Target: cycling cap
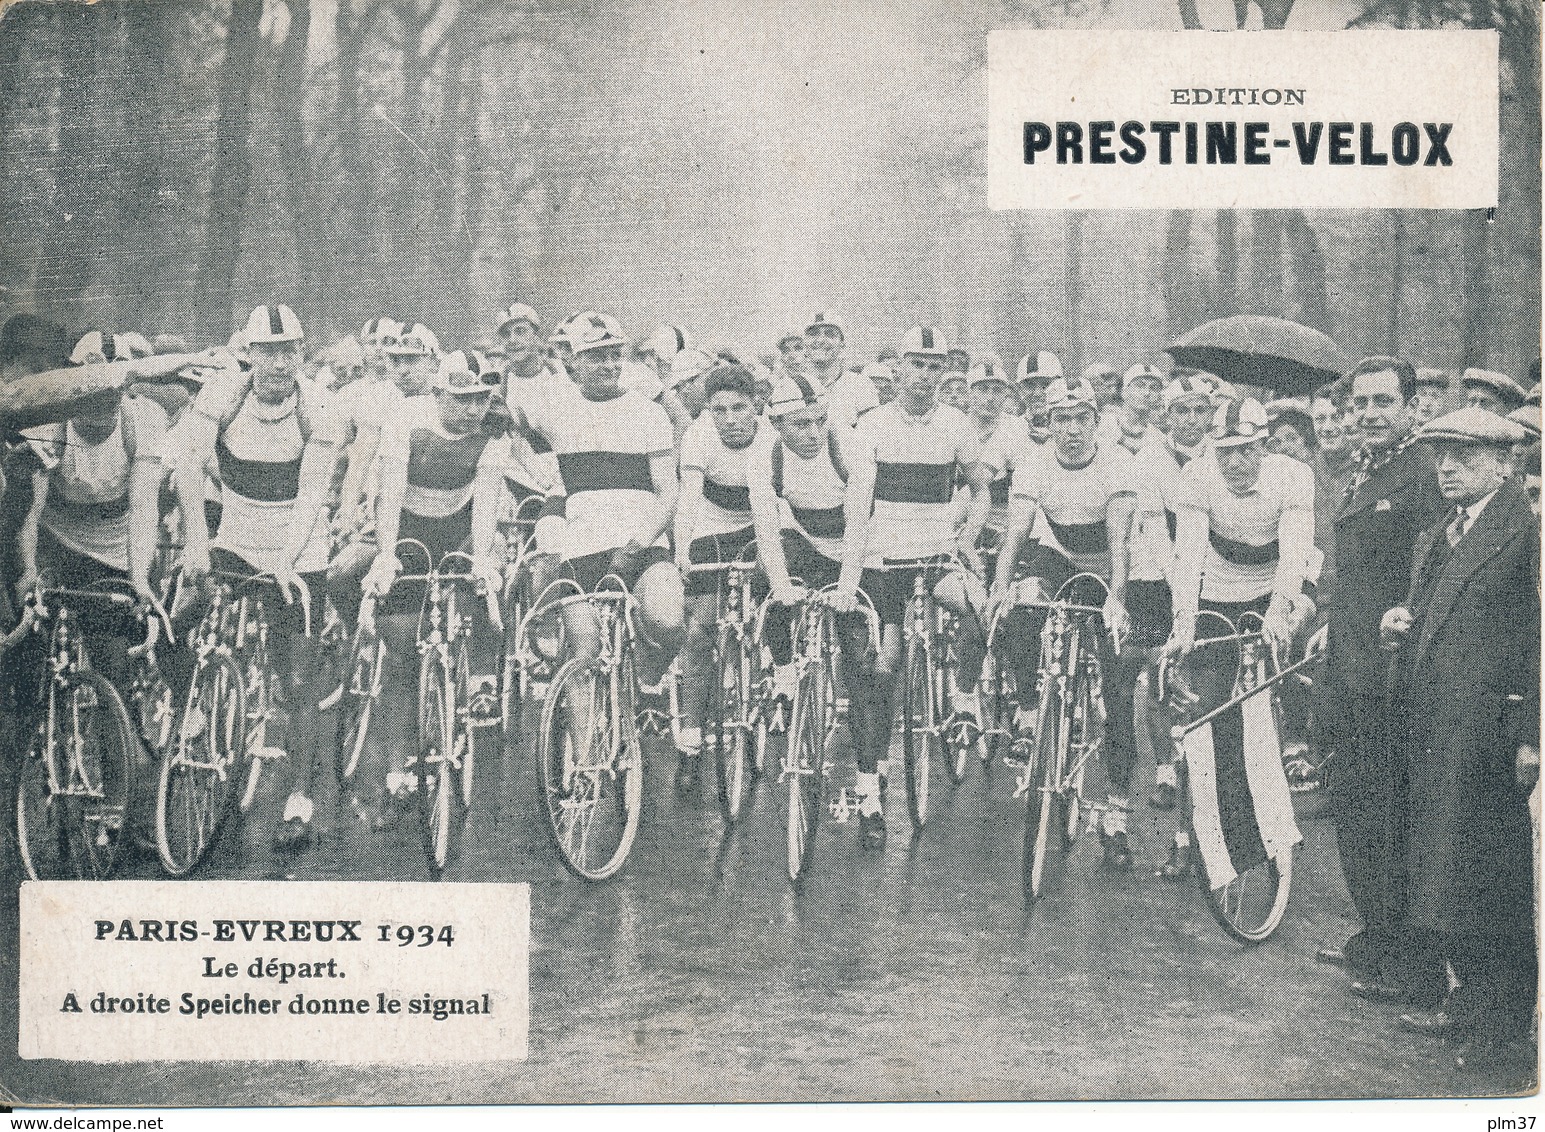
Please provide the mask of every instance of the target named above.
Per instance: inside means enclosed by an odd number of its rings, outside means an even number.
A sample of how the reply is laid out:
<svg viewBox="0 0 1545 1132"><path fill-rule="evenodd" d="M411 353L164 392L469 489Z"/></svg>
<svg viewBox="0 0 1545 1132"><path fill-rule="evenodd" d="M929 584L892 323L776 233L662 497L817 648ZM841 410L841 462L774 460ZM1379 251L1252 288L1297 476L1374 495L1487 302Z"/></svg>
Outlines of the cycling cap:
<svg viewBox="0 0 1545 1132"><path fill-rule="evenodd" d="M594 312L587 312L571 320L565 332L565 338L574 354L602 348L623 346L626 342L626 337L619 322L610 316Z"/></svg>
<svg viewBox="0 0 1545 1132"><path fill-rule="evenodd" d="M825 391L819 384L813 383L801 375L779 375L774 381L767 411L773 417L779 417L805 408L824 405L826 401Z"/></svg>
<svg viewBox="0 0 1545 1132"><path fill-rule="evenodd" d="M441 359L436 376L432 384L433 389L459 396L466 396L492 393L501 380L498 371L488 367L476 351L458 351L452 352Z"/></svg>
<svg viewBox="0 0 1545 1132"><path fill-rule="evenodd" d="M524 303L516 302L499 312L495 327L496 332L516 321L527 321L535 330L541 326L540 318L535 309Z"/></svg>
<svg viewBox="0 0 1545 1132"><path fill-rule="evenodd" d="M1008 384L1008 376L1000 360L995 355L983 355L971 368L968 375L968 382L972 386L992 381Z"/></svg>
<svg viewBox="0 0 1545 1132"><path fill-rule="evenodd" d="M829 327L837 330L844 340L846 336L845 327L839 316L829 311L823 311L815 314L805 327L806 333L819 327Z"/></svg>
<svg viewBox="0 0 1545 1132"><path fill-rule="evenodd" d="M1098 400L1094 388L1090 382L1082 378L1064 378L1055 378L1049 385L1046 392L1046 406L1048 411L1085 407L1098 411Z"/></svg>
<svg viewBox="0 0 1545 1132"><path fill-rule="evenodd" d="M1215 393L1215 383L1205 374L1196 373L1184 375L1171 380L1166 386L1163 396L1163 406L1167 409L1176 402L1189 398L1200 397L1210 403Z"/></svg>
<svg viewBox="0 0 1545 1132"><path fill-rule="evenodd" d="M362 328L358 337L361 344L369 346L380 344L381 340L388 336L397 337L402 333L403 325L400 321L387 317L379 317L369 320Z"/></svg>
<svg viewBox="0 0 1545 1132"><path fill-rule="evenodd" d="M904 356L910 354L944 358L948 356L948 347L943 334L935 328L919 326L906 331L899 346L899 353Z"/></svg>
<svg viewBox="0 0 1545 1132"><path fill-rule="evenodd" d="M1126 390L1133 381L1144 378L1149 379L1157 383L1158 387L1162 390L1167 376L1166 372L1155 365L1139 363L1132 366L1126 371L1122 378L1122 389Z"/></svg>
<svg viewBox="0 0 1545 1132"><path fill-rule="evenodd" d="M1248 444L1266 438L1269 427L1268 414L1260 402L1253 398L1232 398L1217 407L1210 433L1215 447L1230 447Z"/></svg>
<svg viewBox="0 0 1545 1132"><path fill-rule="evenodd" d="M657 357L668 361L684 350L691 348L692 342L686 331L677 326L666 324L658 327L645 339L640 348L641 353L652 353Z"/></svg>
<svg viewBox="0 0 1545 1132"><path fill-rule="evenodd" d="M703 351L690 347L677 353L671 361L670 372L672 385L678 385L691 380L713 368L718 360Z"/></svg>
<svg viewBox="0 0 1545 1132"><path fill-rule="evenodd" d="M400 324L395 335L382 333L379 343L390 356L437 356L441 350L436 334L421 322L412 324Z"/></svg>
<svg viewBox="0 0 1545 1132"><path fill-rule="evenodd" d="M304 335L299 319L290 307L279 304L271 304L255 308L247 320L243 333L244 345L250 346L255 344L297 342L303 341Z"/></svg>
<svg viewBox="0 0 1545 1132"><path fill-rule="evenodd" d="M1047 382L1064 376L1064 371L1056 354L1052 351L1042 350L1033 355L1028 354L1021 358L1016 370L1016 379L1021 382L1030 381Z"/></svg>
<svg viewBox="0 0 1545 1132"><path fill-rule="evenodd" d="M115 335L99 330L92 330L83 335L76 343L69 356L70 364L81 365L96 362L121 361L149 355L149 349L136 353L132 339L142 337L137 335Z"/></svg>

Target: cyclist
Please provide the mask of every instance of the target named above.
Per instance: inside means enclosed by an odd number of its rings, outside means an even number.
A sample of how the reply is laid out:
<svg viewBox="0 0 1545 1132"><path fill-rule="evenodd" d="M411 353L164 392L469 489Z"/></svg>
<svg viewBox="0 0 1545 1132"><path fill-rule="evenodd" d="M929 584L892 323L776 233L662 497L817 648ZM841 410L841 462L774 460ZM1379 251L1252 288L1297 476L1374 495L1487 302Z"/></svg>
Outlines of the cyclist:
<svg viewBox="0 0 1545 1132"><path fill-rule="evenodd" d="M640 684L656 685L680 646L684 629L682 580L663 538L675 513L679 489L670 421L660 406L619 386L625 337L615 318L592 312L571 323L567 332L574 383L530 382L510 386L511 408L517 427L529 427L547 440L556 454L565 498L562 542L563 574L585 590L593 590L604 575L617 574L631 589L638 602L641 629ZM590 609L580 602L565 608L564 626L571 649L579 657L599 655L599 628Z"/></svg>
<svg viewBox="0 0 1545 1132"><path fill-rule="evenodd" d="M1127 841L1128 794L1135 755L1133 691L1141 666L1130 662L1130 649L1117 660L1116 643L1126 632L1125 604L1129 564L1128 537L1136 502L1131 457L1123 448L1102 446L1097 439L1099 412L1096 390L1087 380L1056 378L1047 388L1051 440L1014 471L1008 525L998 560L991 608L1009 600L1018 564L1049 594L1077 573L1093 573L1108 584L1099 649L1108 722L1105 745L1108 798L1102 814L1101 835L1107 864L1118 869L1129 869L1133 861ZM1026 610L1011 610L1002 633L1004 660L1014 673L1021 700L1016 719L1015 755L1029 757L1037 694L1041 617ZM1027 556L1020 558L1028 536L1034 541Z"/></svg>
<svg viewBox="0 0 1545 1132"><path fill-rule="evenodd" d="M64 422L26 431L28 460L12 467L30 466L32 475L15 479L16 506L26 509L16 541L19 566L18 598L37 586L42 575L63 588L83 589L106 580L128 580L137 596L148 602L154 599L150 578L157 542L162 449L167 426L166 414L154 400L130 392L93 411L76 414ZM86 625L92 658L109 679L121 684L128 671L127 647L142 633L123 619L90 612ZM93 332L82 339L73 356L78 365L101 363L115 349L109 337Z"/></svg>
<svg viewBox="0 0 1545 1132"><path fill-rule="evenodd" d="M1121 380L1121 400L1102 415L1099 440L1108 446L1120 445L1135 455L1146 442L1163 435L1154 422L1161 410L1166 374L1156 366L1137 363L1127 370Z"/></svg>
<svg viewBox="0 0 1545 1132"><path fill-rule="evenodd" d="M517 302L499 312L496 320L495 333L503 349L503 373L507 381L536 379L556 374L551 365L539 333L542 322L536 310L527 304Z"/></svg>
<svg viewBox="0 0 1545 1132"><path fill-rule="evenodd" d="M950 349L947 361L947 367L944 378L941 382L938 395L939 403L952 406L964 413L970 410L969 381L969 374L971 366L971 356L967 351L960 349Z"/></svg>
<svg viewBox="0 0 1545 1132"><path fill-rule="evenodd" d="M805 376L823 387L827 397L830 424L853 427L861 416L878 405L879 400L871 381L849 370L844 363L843 352L845 332L837 316L829 312L822 312L815 315L805 329Z"/></svg>
<svg viewBox="0 0 1545 1132"><path fill-rule="evenodd" d="M806 343L804 335L791 333L780 338L776 345L778 354L777 367L780 373L785 375L804 374L806 363Z"/></svg>
<svg viewBox="0 0 1545 1132"><path fill-rule="evenodd" d="M857 793L862 846L882 849L887 838L880 790L888 761L893 692L901 657L903 620L917 577L922 574L939 603L960 616L960 658L956 685L950 688L953 723L980 719L975 692L986 650L980 616L986 596L979 578L980 562L975 546L957 538L954 490L958 473L965 473L975 511L987 508L987 467L979 462L979 445L964 414L937 402L936 393L945 371L947 347L940 331L916 326L904 335L900 348L900 391L896 400L863 416L856 431L845 501L845 530L842 571L832 605L841 613L853 610L860 583L871 599L882 624L881 651L868 677L849 681L858 761ZM926 559L929 566L887 569L887 559L903 563ZM956 550L969 570L951 570Z"/></svg>
<svg viewBox="0 0 1545 1132"><path fill-rule="evenodd" d="M296 601L295 579L304 579L310 594L309 624L320 629L329 545L327 524L322 517L341 430L324 390L301 376L304 337L300 321L287 305L266 305L254 309L242 334L250 372L206 382L183 424L187 428L176 456L176 479L186 535L182 567L191 580L201 579L212 568L244 574L273 573L269 605L270 641L285 677L291 718L287 767L292 779L274 845L282 849L300 848L312 840L312 780L326 740L318 719L316 685L317 642L305 633L306 617ZM217 462L223 487L223 508L213 542L203 518L203 469Z"/></svg>
<svg viewBox="0 0 1545 1132"><path fill-rule="evenodd" d="M747 476L748 456L760 433L753 375L745 367L721 364L709 371L704 384L706 409L686 432L680 451L681 489L675 520L676 564L685 573L688 567L735 561L755 536ZM699 788L703 723L713 679L713 651L722 576L709 573L686 574L686 638L683 646L680 743L676 787L686 795Z"/></svg>
<svg viewBox="0 0 1545 1132"><path fill-rule="evenodd" d="M1262 618L1267 640L1283 646L1315 615L1311 592L1321 557L1314 544L1314 481L1312 469L1297 460L1265 450L1270 422L1263 406L1252 398L1234 397L1216 405L1210 435L1211 452L1189 462L1182 472L1172 577L1173 631L1164 651L1173 656L1187 656L1194 646L1197 611L1215 611L1235 623L1246 611ZM1221 703L1231 692L1232 671L1200 674L1205 685L1191 689L1207 703ZM1163 876L1184 876L1191 865L1188 833L1177 832Z"/></svg>
<svg viewBox="0 0 1545 1132"><path fill-rule="evenodd" d="M977 362L969 372L970 408L968 418L981 447L984 462L995 471L988 487L989 509L979 514L985 525L977 530L964 529L961 536L983 551L984 561L990 554L995 564L997 550L1007 523L1010 488L1013 472L1030 455L1032 444L1025 420L1006 411L1010 388L1002 363L990 355ZM992 565L984 562L987 580L991 577Z"/></svg>
<svg viewBox="0 0 1545 1132"><path fill-rule="evenodd" d="M1213 418L1215 382L1207 374L1183 370L1172 379L1164 391L1164 410L1168 431L1146 441L1135 457L1137 512L1132 540L1131 574L1128 586L1127 607L1132 624L1129 646L1149 651L1148 686L1151 693L1158 689L1154 650L1164 645L1172 632L1173 601L1170 584L1175 558L1174 535L1183 488L1182 471L1190 462L1210 453L1207 434ZM1170 727L1176 721L1166 705L1150 694L1146 707L1151 743L1156 755L1156 784L1148 803L1157 810L1171 810L1175 807L1178 785L1177 767L1171 755ZM1170 858L1159 873L1168 878L1185 875L1186 860L1172 845Z"/></svg>
<svg viewBox="0 0 1545 1132"><path fill-rule="evenodd" d="M793 609L808 590L822 590L839 582L845 530L845 496L853 437L848 430L830 427L824 390L800 374L790 374L776 379L767 412L776 435L750 449L748 460L748 485L760 561L769 580L772 605L764 624L764 641L773 659L773 730L786 728L796 682L791 631ZM863 617L851 612L837 618L840 645L853 665L862 665L868 646Z"/></svg>
<svg viewBox="0 0 1545 1132"><path fill-rule="evenodd" d="M1022 357L1016 369L1016 386L1024 407L1022 413L1032 442L1039 446L1045 444L1049 437L1049 417L1046 405L1046 391L1052 381L1063 376L1062 367L1056 355L1050 351L1040 351L1035 354Z"/></svg>
<svg viewBox="0 0 1545 1132"><path fill-rule="evenodd" d="M416 571L470 545L474 573L496 595L500 588L500 565L492 552L498 514L505 488L502 460L509 448L496 443L482 427L500 377L475 355L456 350L440 360L430 396L408 399L401 413L385 427L379 452L381 490L375 506L380 549L365 579L366 591L384 596L377 610L388 649L388 688L405 692L384 697L389 768L384 780L389 794L400 798L408 783L398 769L404 765L406 713L391 711L391 706L417 703L417 656L414 639L425 593L423 584L392 586L403 565L394 552L399 539L413 538L429 549L430 563L409 562ZM497 696L482 674L494 671L494 643L484 603L476 600L465 607L474 620L468 648L469 669L480 687L469 688L469 707L475 724L486 724L497 718Z"/></svg>

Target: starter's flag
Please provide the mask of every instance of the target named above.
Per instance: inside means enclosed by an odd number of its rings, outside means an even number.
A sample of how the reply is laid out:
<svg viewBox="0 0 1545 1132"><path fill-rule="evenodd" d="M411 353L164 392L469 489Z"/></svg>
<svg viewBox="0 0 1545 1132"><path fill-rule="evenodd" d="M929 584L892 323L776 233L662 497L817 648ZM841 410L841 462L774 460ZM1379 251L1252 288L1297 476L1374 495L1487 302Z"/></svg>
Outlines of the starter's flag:
<svg viewBox="0 0 1545 1132"><path fill-rule="evenodd" d="M1192 819L1196 843L1210 887L1217 891L1238 875L1288 851L1302 839L1295 821L1291 795L1281 761L1280 743L1268 693L1254 695L1185 736L1183 741L1193 809Z"/></svg>

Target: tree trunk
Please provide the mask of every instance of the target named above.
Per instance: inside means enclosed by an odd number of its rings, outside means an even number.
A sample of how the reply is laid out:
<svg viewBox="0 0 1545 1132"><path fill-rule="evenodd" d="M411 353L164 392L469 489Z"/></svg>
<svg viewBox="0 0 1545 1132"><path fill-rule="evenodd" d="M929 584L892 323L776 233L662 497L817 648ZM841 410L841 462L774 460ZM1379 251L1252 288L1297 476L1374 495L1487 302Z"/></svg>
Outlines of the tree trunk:
<svg viewBox="0 0 1545 1132"><path fill-rule="evenodd" d="M122 190L119 207L124 254L111 258L115 273L114 293L118 296L116 318L121 325L137 328L155 328L164 314L157 301L163 258L160 253L166 225L161 222L165 135L161 112L169 85L167 61L170 49L170 19L165 3L137 0L124 8L127 26L125 132L132 142L121 159Z"/></svg>
<svg viewBox="0 0 1545 1132"><path fill-rule="evenodd" d="M294 300L305 326L322 316L322 298L317 285L319 262L325 251L317 209L314 177L306 140L305 102L308 46L312 14L310 0L287 0L292 16L275 76L274 101L280 163L287 176L286 202L297 247L297 285Z"/></svg>
<svg viewBox="0 0 1545 1132"><path fill-rule="evenodd" d="M1083 343L1080 320L1082 304L1083 212L1069 211L1064 220L1064 258L1066 337L1070 358L1077 361L1065 360L1068 374L1072 377L1077 371L1073 367L1082 367L1088 361L1083 356Z"/></svg>
<svg viewBox="0 0 1545 1132"><path fill-rule="evenodd" d="M1462 351L1461 367L1484 366L1488 363L1488 316L1491 305L1489 260L1491 253L1491 224L1487 212L1473 211L1463 214L1464 315L1461 347Z"/></svg>
<svg viewBox="0 0 1545 1132"><path fill-rule="evenodd" d="M1401 323L1401 311L1405 289L1405 262L1404 247L1406 240L1404 216L1400 210L1394 210L1390 213L1391 221L1391 245L1390 300L1386 331L1386 355L1397 356L1403 348L1400 335Z"/></svg>
<svg viewBox="0 0 1545 1132"><path fill-rule="evenodd" d="M234 277L241 257L241 241L250 174L251 101L256 57L261 40L259 30L264 4L262 0L231 0L231 11L221 63L209 209L204 253L199 266L198 324L201 331L212 338L224 339L231 327Z"/></svg>
<svg viewBox="0 0 1545 1132"><path fill-rule="evenodd" d="M1211 317L1225 317L1239 313L1238 296L1238 278L1239 270L1237 238L1237 219L1233 210L1221 209L1215 212L1215 226L1217 242L1215 253L1214 285L1212 289Z"/></svg>
<svg viewBox="0 0 1545 1132"><path fill-rule="evenodd" d="M1298 299L1297 320L1311 327L1329 333L1331 329L1326 290L1326 277L1324 256L1314 232L1301 211L1292 211L1284 215L1284 225L1295 284L1292 292Z"/></svg>
<svg viewBox="0 0 1545 1132"><path fill-rule="evenodd" d="M1249 313L1282 316L1286 314L1287 298L1281 250L1282 240L1281 218L1275 210L1256 210L1249 213L1251 232L1250 275L1251 283L1242 307Z"/></svg>

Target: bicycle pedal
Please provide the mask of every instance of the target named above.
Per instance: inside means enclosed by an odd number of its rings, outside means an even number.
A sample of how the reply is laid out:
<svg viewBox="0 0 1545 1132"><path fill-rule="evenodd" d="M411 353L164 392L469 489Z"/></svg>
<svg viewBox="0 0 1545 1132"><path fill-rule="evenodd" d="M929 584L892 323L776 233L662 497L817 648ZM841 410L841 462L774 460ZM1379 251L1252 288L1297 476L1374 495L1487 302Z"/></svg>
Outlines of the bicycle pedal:
<svg viewBox="0 0 1545 1132"><path fill-rule="evenodd" d="M670 731L670 716L653 708L639 711L636 718L636 724L639 731L642 735L657 737L665 734Z"/></svg>
<svg viewBox="0 0 1545 1132"><path fill-rule="evenodd" d="M828 808L835 822L839 824L846 824L857 811L857 797L850 796L851 792L847 787L842 787L838 793L828 804Z"/></svg>
<svg viewBox="0 0 1545 1132"><path fill-rule="evenodd" d="M81 708L91 709L99 706L99 699L95 688L86 683L78 687L76 694L76 705Z"/></svg>

